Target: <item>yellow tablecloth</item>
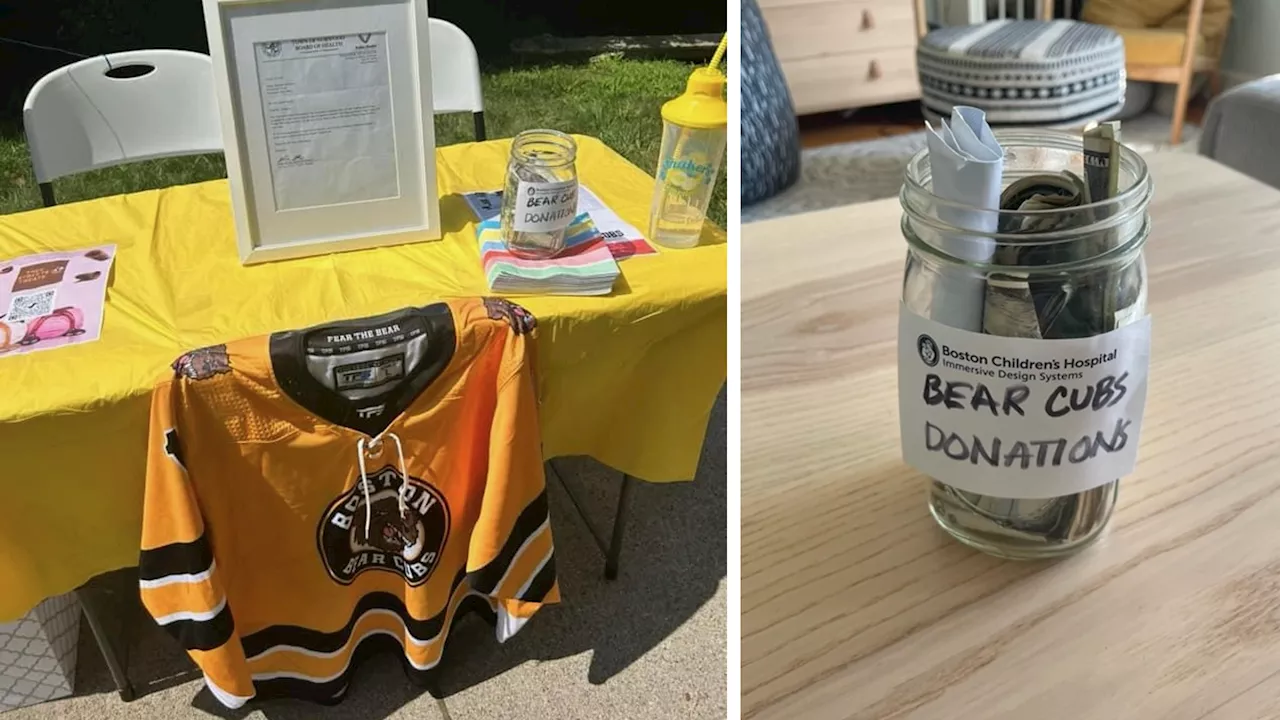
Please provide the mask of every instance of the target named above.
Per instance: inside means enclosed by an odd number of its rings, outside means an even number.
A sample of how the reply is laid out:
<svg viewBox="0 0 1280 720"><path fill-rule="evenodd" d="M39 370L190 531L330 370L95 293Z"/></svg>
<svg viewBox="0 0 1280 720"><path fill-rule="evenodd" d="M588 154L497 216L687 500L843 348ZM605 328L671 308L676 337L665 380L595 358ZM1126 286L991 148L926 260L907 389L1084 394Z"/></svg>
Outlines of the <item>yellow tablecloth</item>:
<svg viewBox="0 0 1280 720"><path fill-rule="evenodd" d="M177 356L188 350L237 338L428 303L436 298L490 294L480 266L473 216L459 193L502 187L509 140L444 147L436 154L445 237L439 241L244 267L238 261L227 184L219 181L113 197L0 217L0 258L113 243L119 247L107 297L102 338L94 343L0 359L0 622L17 618L44 597L68 591L99 573L137 563L149 390ZM587 455L647 481L670 481L693 477L710 409L726 374L726 256L723 232L710 227L698 248L626 259L613 295L601 298L527 297L519 301L538 317L543 432L546 456ZM644 229L654 180L594 138L579 137L579 178L627 221Z"/></svg>

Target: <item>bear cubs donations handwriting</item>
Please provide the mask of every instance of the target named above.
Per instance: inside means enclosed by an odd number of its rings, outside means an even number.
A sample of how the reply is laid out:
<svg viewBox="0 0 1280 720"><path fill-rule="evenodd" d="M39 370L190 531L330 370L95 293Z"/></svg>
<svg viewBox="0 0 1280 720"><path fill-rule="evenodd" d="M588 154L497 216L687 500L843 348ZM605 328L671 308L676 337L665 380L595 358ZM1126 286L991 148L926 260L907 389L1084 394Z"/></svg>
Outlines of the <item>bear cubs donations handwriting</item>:
<svg viewBox="0 0 1280 720"><path fill-rule="evenodd" d="M114 244L81 250L38 254L0 261L0 357L95 341L100 335L106 288L116 250Z"/></svg>
<svg viewBox="0 0 1280 720"><path fill-rule="evenodd" d="M616 261L638 255L656 254L657 250L636 228L625 221L586 186L579 185L576 207L577 213L588 213ZM483 222L498 215L501 204L501 191L467 193L463 196L477 219Z"/></svg>
<svg viewBox="0 0 1280 720"><path fill-rule="evenodd" d="M1150 333L1150 317L1106 333L1082 339L1047 340L993 336L956 329L921 317L902 307L899 322L899 403L904 461L931 477L968 492L1007 498L1043 498L1074 494L1118 479L1133 471L1146 396Z"/></svg>

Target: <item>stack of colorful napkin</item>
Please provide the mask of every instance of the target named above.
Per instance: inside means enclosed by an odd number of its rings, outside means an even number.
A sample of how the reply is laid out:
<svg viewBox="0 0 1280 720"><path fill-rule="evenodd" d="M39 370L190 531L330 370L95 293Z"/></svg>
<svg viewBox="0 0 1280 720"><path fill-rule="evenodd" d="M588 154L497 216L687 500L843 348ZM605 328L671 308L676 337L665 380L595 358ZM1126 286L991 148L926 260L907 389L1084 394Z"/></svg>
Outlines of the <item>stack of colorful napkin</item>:
<svg viewBox="0 0 1280 720"><path fill-rule="evenodd" d="M620 272L612 253L589 215L581 212L566 231L566 249L556 257L544 260L529 260L513 256L502 241L498 217L487 220L478 225L478 236L483 266L491 291L507 294L599 295L609 294Z"/></svg>

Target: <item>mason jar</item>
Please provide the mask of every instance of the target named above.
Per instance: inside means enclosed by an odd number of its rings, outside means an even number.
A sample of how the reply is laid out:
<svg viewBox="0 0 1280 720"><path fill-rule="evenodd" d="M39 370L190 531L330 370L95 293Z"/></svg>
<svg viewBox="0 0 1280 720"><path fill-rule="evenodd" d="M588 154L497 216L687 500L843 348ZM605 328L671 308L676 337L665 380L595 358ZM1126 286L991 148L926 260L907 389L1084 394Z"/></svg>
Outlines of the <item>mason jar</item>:
<svg viewBox="0 0 1280 720"><path fill-rule="evenodd" d="M1022 211L979 209L933 195L928 150L914 156L908 166L900 198L904 213L900 227L908 245L902 296L902 310L942 325L982 334L1029 338L1044 342L1098 336L1146 320L1147 277L1143 251L1150 229L1148 207L1153 188L1145 163L1137 153L1121 145L1117 193L1105 201L1068 207ZM1097 539L1107 525L1117 499L1119 478L1104 476L1088 479L1086 490L1046 497L1009 488L998 494L982 494L932 478L928 498L929 511L943 529L961 542L990 554L1013 559L1051 558L1078 551ZM1002 189L1025 177L1068 170L1085 178L1081 136L1049 130L1007 130L994 132L1004 151ZM974 457L972 473L991 472ZM1142 395L1145 399L1145 366L1147 355L1143 355ZM958 413L958 427L963 431L966 414Z"/></svg>
<svg viewBox="0 0 1280 720"><path fill-rule="evenodd" d="M578 179L576 168L576 144L572 137L554 130L535 129L521 132L512 141L500 211L500 231L507 248L513 255L527 259L548 259L564 251L566 231L577 213Z"/></svg>

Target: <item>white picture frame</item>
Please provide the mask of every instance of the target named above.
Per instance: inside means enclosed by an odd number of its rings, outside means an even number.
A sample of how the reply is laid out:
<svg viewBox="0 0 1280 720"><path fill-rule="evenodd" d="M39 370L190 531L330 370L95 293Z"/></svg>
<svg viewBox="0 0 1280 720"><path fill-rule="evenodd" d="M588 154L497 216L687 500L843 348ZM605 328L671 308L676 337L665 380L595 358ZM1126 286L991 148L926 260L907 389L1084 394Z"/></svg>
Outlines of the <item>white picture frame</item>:
<svg viewBox="0 0 1280 720"><path fill-rule="evenodd" d="M248 264L437 239L442 235L436 172L430 61L430 33L426 0L203 0L239 252L243 264Z"/></svg>

